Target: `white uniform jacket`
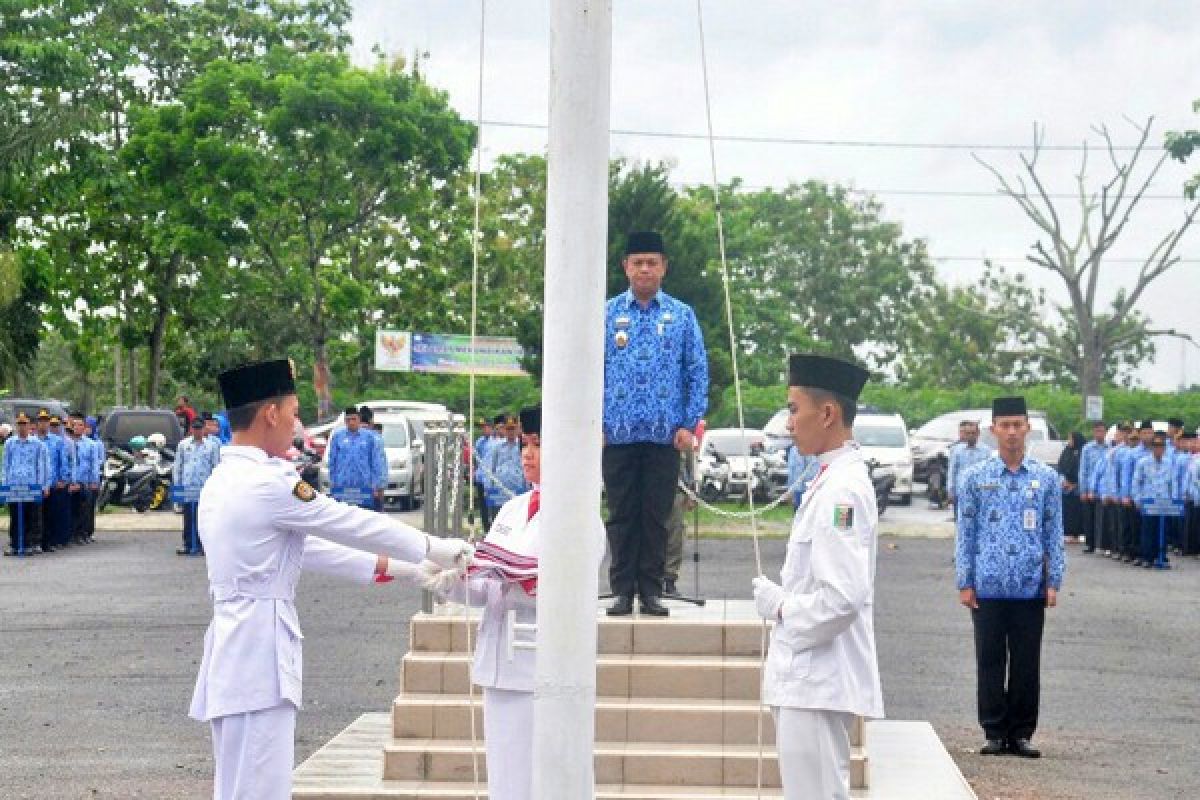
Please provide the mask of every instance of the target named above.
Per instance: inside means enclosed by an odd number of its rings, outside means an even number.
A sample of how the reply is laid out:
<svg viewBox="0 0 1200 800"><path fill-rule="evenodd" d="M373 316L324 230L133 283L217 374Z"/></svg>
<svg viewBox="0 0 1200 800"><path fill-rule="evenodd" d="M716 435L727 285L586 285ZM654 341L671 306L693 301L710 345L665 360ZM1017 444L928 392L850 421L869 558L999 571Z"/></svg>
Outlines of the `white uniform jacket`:
<svg viewBox="0 0 1200 800"><path fill-rule="evenodd" d="M483 575L470 578L451 595L451 599L476 607L483 606L483 612L477 633L472 679L476 685L486 688L534 692L535 653L532 649L513 648L513 659L509 660L509 640L515 635L515 641L534 641L534 632L514 633L511 629L508 611L515 611L515 622L532 625L536 620L536 598L531 596L517 583ZM507 540L519 541L522 554L537 556L539 552L539 531L540 513L528 520L528 508L532 492L526 492L507 501L498 512L486 539L505 547Z"/></svg>
<svg viewBox="0 0 1200 800"><path fill-rule="evenodd" d="M873 486L857 444L852 443L819 457L822 470L811 483L794 518L781 577L785 597L781 611L782 621L773 625L763 685L764 704L771 706L847 712L875 718L883 717L882 695L875 648L873 621L874 581L878 516Z"/></svg>
<svg viewBox="0 0 1200 800"><path fill-rule="evenodd" d="M295 587L303 567L366 582L372 578L377 552L411 562L420 562L428 550L426 535L379 514L340 503L314 491L300 480L293 465L253 447L231 446L222 449L221 461L202 490L198 507L198 532L203 543L214 611L204 642L204 652L189 712L194 719L203 720L275 707L285 700L302 707L302 635L294 603Z"/></svg>

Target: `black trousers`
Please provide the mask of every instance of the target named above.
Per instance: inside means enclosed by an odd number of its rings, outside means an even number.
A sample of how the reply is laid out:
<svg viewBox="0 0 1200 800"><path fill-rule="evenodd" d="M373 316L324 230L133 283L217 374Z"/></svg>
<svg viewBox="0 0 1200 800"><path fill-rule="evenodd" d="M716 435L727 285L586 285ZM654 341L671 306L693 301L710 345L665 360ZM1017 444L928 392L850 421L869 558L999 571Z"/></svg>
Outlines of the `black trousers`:
<svg viewBox="0 0 1200 800"><path fill-rule="evenodd" d="M69 543L71 534L72 521L71 506L71 495L68 488L51 488L49 499L43 504L49 514L43 518L49 522L43 531L43 546L61 547Z"/></svg>
<svg viewBox="0 0 1200 800"><path fill-rule="evenodd" d="M1184 518L1184 530L1183 543L1181 547L1184 555L1195 555L1200 554L1200 509L1190 503L1186 506L1186 514Z"/></svg>
<svg viewBox="0 0 1200 800"><path fill-rule="evenodd" d="M90 518L93 507L89 490L84 486L75 492L69 494L69 500L71 512L71 526L70 537L77 542L85 539L90 535L88 531Z"/></svg>
<svg viewBox="0 0 1200 800"><path fill-rule="evenodd" d="M198 552L202 551L202 547L196 527L197 521L197 505L194 503L183 503L183 517L182 546L190 551Z"/></svg>
<svg viewBox="0 0 1200 800"><path fill-rule="evenodd" d="M21 546L25 549L30 549L36 546L41 546L42 540L42 518L41 505L33 503L8 503L10 547L14 552L18 551L18 513L22 514L22 541Z"/></svg>
<svg viewBox="0 0 1200 800"><path fill-rule="evenodd" d="M483 483L477 482L473 484L475 496L475 507L479 511L482 528L485 533L490 529L492 515L486 501L486 491Z"/></svg>
<svg viewBox="0 0 1200 800"><path fill-rule="evenodd" d="M1085 500L1081 498L1080 503L1081 532L1085 539L1085 549L1095 549L1097 540L1096 531L1096 511L1099 505L1098 501L1092 500Z"/></svg>
<svg viewBox="0 0 1200 800"><path fill-rule="evenodd" d="M1045 611L1045 599L1037 598L1029 600L978 600L978 609L972 610L977 668L977 697L978 719L987 739L1032 738L1037 726L1040 694L1040 653Z"/></svg>
<svg viewBox="0 0 1200 800"><path fill-rule="evenodd" d="M603 450L602 469L609 513L607 531L611 560L609 579L612 592L619 596L658 597L662 595L669 521L680 468L679 453L670 445L637 443L624 445L608 445Z"/></svg>
<svg viewBox="0 0 1200 800"><path fill-rule="evenodd" d="M1119 505L1119 548L1122 555L1134 559L1139 558L1140 526L1140 516L1134 506Z"/></svg>

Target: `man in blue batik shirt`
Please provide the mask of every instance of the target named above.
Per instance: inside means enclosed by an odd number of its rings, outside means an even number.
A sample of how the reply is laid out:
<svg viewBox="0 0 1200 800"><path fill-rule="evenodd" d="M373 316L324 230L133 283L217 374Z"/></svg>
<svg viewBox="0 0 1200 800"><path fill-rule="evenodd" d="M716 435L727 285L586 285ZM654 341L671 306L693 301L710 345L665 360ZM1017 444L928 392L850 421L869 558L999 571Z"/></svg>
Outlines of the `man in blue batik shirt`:
<svg viewBox="0 0 1200 800"><path fill-rule="evenodd" d="M957 511L956 576L961 604L971 610L976 650L978 719L987 740L979 752L984 755L1011 753L1028 758L1041 756L1031 743L1038 721L1040 683L1039 660L1046 607L1055 607L1065 570L1060 479L1056 471L1026 454L1025 441L1030 429L1025 401L1022 397L998 398L993 402L992 431L997 441L998 454L964 474Z"/></svg>
<svg viewBox="0 0 1200 800"><path fill-rule="evenodd" d="M1119 501L1122 508L1119 547L1123 563L1131 563L1140 558L1140 536L1141 522L1132 491L1132 480L1137 465L1142 459L1150 456L1150 445L1154 432L1152 424L1147 420L1140 424L1136 435L1130 437L1126 446L1119 455Z"/></svg>
<svg viewBox="0 0 1200 800"><path fill-rule="evenodd" d="M960 440L949 452L947 479L947 490L951 504L956 505L958 488L967 470L990 457L993 452L985 445L979 444L980 430L979 421L969 419L959 422L959 432Z"/></svg>
<svg viewBox="0 0 1200 800"><path fill-rule="evenodd" d="M496 416L492 423L485 419L480 419L481 433L474 445L474 458L475 468L472 476L475 500L476 505L479 510L482 527L485 532L490 528L491 515L486 500L486 489L487 483L485 469L491 445L494 443L493 422L498 427L503 426L503 416Z"/></svg>
<svg viewBox="0 0 1200 800"><path fill-rule="evenodd" d="M180 442L172 468L174 485L201 490L220 461L220 444L206 433L206 423L202 417L196 416L190 424L191 437ZM196 528L197 503L183 503L182 546L176 549L176 555L203 555Z"/></svg>
<svg viewBox="0 0 1200 800"><path fill-rule="evenodd" d="M42 487L43 500L48 497L51 474L49 456L45 443L32 433L32 423L24 413L19 413L15 419L16 433L7 440L4 449L3 475L5 484ZM9 530L10 546L3 551L5 556L41 554L43 524L38 504L32 503L8 503L10 522ZM18 541L18 514L22 520L23 541Z"/></svg>
<svg viewBox="0 0 1200 800"><path fill-rule="evenodd" d="M1100 501L1098 488L1098 478L1102 473L1107 451L1106 436L1106 426L1103 421L1095 420L1091 425L1092 439L1083 446L1080 457L1079 476L1079 485L1081 508L1081 523L1085 539L1084 553L1093 553L1096 548Z"/></svg>
<svg viewBox="0 0 1200 800"><path fill-rule="evenodd" d="M71 487L74 476L76 452L73 443L63 434L61 418L54 414L49 420L45 442L50 453L52 476L52 485L49 500L46 504L48 510L44 517L48 523L43 531L43 551L49 553L67 547L70 539L71 521Z"/></svg>
<svg viewBox="0 0 1200 800"><path fill-rule="evenodd" d="M510 499L527 491L528 487L521 464L521 441L518 428L518 419L510 415L502 419L503 424L501 430L503 436L489 445L485 476L486 482L485 500L489 510L489 519L494 520L501 507Z"/></svg>
<svg viewBox="0 0 1200 800"><path fill-rule="evenodd" d="M616 600L607 613L614 616L632 614L634 594L640 595L642 613L665 617L669 611L661 604L669 520L680 467L679 453L693 448L693 432L707 408L708 366L702 335L692 308L660 290L668 265L661 235L652 231L629 234L622 263L630 289L608 301L606 309L603 426L605 441L602 470L609 514L607 528L611 557L609 583Z"/></svg>
<svg viewBox="0 0 1200 800"><path fill-rule="evenodd" d="M358 505L373 510L375 493L384 490L386 477L381 481L378 469L380 440L373 432L362 427L359 408L349 406L344 413L345 427L337 429L328 443L327 454L331 487L336 492L343 489L358 489L366 496Z"/></svg>
<svg viewBox="0 0 1200 800"><path fill-rule="evenodd" d="M1162 521L1159 516L1147 513L1144 507L1147 502L1175 500L1173 458L1168 458L1165 453L1167 442L1165 433L1155 432L1151 441L1150 456L1140 459L1134 469L1130 494L1139 513L1139 542L1137 559L1133 562L1135 566L1153 567L1159 554L1159 532Z"/></svg>

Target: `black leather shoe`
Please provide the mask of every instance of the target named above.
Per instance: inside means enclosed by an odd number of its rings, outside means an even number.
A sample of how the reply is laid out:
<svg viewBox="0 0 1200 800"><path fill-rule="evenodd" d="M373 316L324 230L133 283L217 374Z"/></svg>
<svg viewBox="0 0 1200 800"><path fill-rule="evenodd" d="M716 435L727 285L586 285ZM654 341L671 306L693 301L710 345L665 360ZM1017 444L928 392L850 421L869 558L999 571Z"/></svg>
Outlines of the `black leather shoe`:
<svg viewBox="0 0 1200 800"><path fill-rule="evenodd" d="M664 595L669 596L673 596L677 595L677 590L675 581L667 578L664 583Z"/></svg>
<svg viewBox="0 0 1200 800"><path fill-rule="evenodd" d="M1041 751L1033 746L1028 738L1018 738L1012 740L1010 744L1010 749L1013 754L1021 757L1035 759L1041 757Z"/></svg>
<svg viewBox="0 0 1200 800"><path fill-rule="evenodd" d="M185 556L190 554L191 552L188 548L184 547L180 547L175 550L176 555Z"/></svg>
<svg viewBox="0 0 1200 800"><path fill-rule="evenodd" d="M618 596L612 605L608 608L606 612L608 616L623 616L632 614L633 610L633 600L632 596Z"/></svg>
<svg viewBox="0 0 1200 800"><path fill-rule="evenodd" d="M642 597L640 602L639 613L647 615L661 617L665 617L669 616L669 610L659 601L658 597Z"/></svg>
<svg viewBox="0 0 1200 800"><path fill-rule="evenodd" d="M1086 554L1090 554L1095 552L1095 548L1093 547L1086 547L1081 551Z"/></svg>
<svg viewBox="0 0 1200 800"><path fill-rule="evenodd" d="M979 755L1002 755L1008 752L1008 746L1004 739L987 739L984 746L980 748Z"/></svg>

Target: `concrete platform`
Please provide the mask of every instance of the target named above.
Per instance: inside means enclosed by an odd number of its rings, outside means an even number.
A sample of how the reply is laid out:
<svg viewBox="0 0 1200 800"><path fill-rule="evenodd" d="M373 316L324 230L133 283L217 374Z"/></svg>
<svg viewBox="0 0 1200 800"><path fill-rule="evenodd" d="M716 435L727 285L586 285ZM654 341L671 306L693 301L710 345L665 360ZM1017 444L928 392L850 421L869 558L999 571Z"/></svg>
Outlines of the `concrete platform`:
<svg viewBox="0 0 1200 800"><path fill-rule="evenodd" d="M294 770L293 800L458 800L475 797L475 788L469 784L444 784L420 781L383 781L384 749L392 743L392 719L388 713L365 714ZM859 800L977 800L975 796L928 722L881 720L866 723L871 750L871 788L852 793ZM666 800L671 797L689 800L752 800L757 797L782 798L781 790L765 790L760 794L752 788L729 788L716 793L707 789L701 794L686 786L637 786L597 785L596 800ZM485 797L487 792L481 788L478 796Z"/></svg>

